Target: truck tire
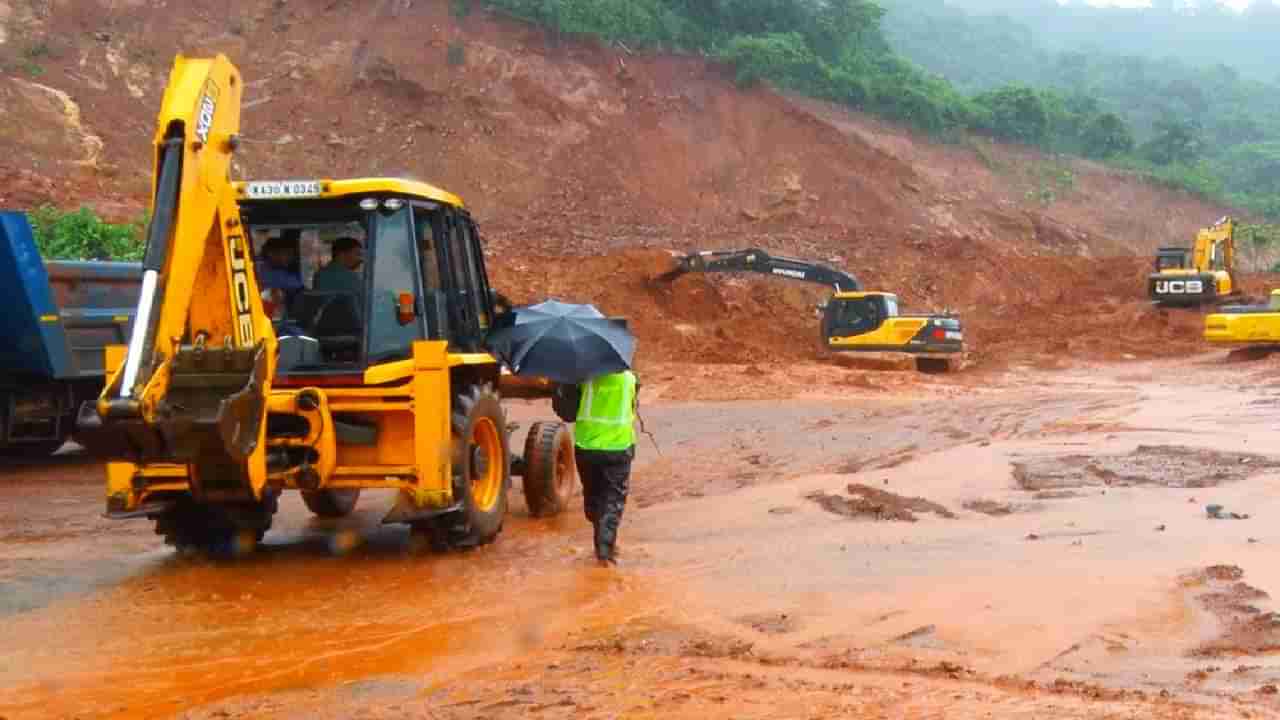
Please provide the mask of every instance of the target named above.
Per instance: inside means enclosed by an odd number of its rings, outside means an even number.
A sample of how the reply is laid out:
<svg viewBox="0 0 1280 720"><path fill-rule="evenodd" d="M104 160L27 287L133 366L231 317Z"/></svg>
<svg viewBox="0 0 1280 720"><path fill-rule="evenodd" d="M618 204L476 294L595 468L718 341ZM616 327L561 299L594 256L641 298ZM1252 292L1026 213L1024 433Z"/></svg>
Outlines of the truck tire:
<svg viewBox="0 0 1280 720"><path fill-rule="evenodd" d="M567 509L577 484L572 433L568 425L558 422L537 422L532 425L526 438L524 454L525 468L523 479L523 489L528 510L532 517L549 517L558 515Z"/></svg>
<svg viewBox="0 0 1280 720"><path fill-rule="evenodd" d="M359 487L350 489L331 489L308 491L302 491L302 498L307 508L316 516L328 518L340 518L351 514L355 509L360 493Z"/></svg>
<svg viewBox="0 0 1280 720"><path fill-rule="evenodd" d="M474 547L492 542L501 531L507 510L510 481L509 439L505 414L497 394L490 384L466 387L454 397L451 423L453 439L453 486L455 499L461 506L460 510L442 518L444 532L436 534L435 546Z"/></svg>

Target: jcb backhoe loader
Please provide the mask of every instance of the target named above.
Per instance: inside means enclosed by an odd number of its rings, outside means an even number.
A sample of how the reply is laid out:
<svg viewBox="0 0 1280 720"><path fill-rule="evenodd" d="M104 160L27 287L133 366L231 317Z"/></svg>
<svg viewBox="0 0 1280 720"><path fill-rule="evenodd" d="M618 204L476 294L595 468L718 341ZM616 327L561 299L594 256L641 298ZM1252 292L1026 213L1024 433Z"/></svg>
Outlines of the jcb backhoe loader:
<svg viewBox="0 0 1280 720"><path fill-rule="evenodd" d="M1225 216L1212 226L1198 231L1193 248L1177 247L1163 247L1158 249L1153 273L1148 277L1148 295L1154 303L1161 306L1195 306L1217 304L1241 294L1235 282L1234 253L1234 220Z"/></svg>
<svg viewBox="0 0 1280 720"><path fill-rule="evenodd" d="M822 305L820 345L829 350L849 352L907 353L914 356L918 369L927 372L950 370L963 352L963 335L959 318L948 314L900 315L896 294L863 290L858 280L849 273L820 264L773 255L758 249L695 252L678 258L673 269L659 276L658 281L670 282L682 275L695 272L753 272L832 287L835 293Z"/></svg>
<svg viewBox="0 0 1280 720"><path fill-rule="evenodd" d="M170 544L216 549L249 547L267 532L281 491L299 489L310 511L326 517L350 514L362 489L389 488L400 492L384 523L408 523L438 546L482 544L493 540L503 525L513 458L508 449L508 426L499 395L501 367L481 346L494 310L480 238L461 198L429 185L390 178L232 183L229 161L238 144L242 80L236 68L222 55L212 59L177 58L163 100L155 140L154 195L136 320L128 345L107 348L107 384L98 400L80 407L78 436L95 454L108 456L106 514L113 518L151 518ZM531 512L549 515L563 508L572 485L572 442L565 425L549 423L533 426L521 465ZM364 247L365 264L346 288L319 287L312 277L336 238L353 238ZM267 272L254 263L268 239L293 260ZM290 287L264 287L263 278L293 271L300 281Z"/></svg>

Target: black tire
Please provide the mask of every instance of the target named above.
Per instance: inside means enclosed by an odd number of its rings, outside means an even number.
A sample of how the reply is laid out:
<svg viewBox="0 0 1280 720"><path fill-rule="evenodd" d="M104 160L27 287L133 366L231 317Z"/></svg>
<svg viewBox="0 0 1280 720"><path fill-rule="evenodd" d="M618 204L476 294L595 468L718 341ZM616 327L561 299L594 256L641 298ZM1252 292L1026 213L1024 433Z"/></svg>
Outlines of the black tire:
<svg viewBox="0 0 1280 720"><path fill-rule="evenodd" d="M947 358L932 358L918 357L916 359L917 371L929 374L940 374L949 372L952 368L952 361Z"/></svg>
<svg viewBox="0 0 1280 720"><path fill-rule="evenodd" d="M534 517L549 517L558 515L567 509L577 485L573 438L569 426L559 422L538 422L532 425L526 439L524 452L525 468L523 478L523 489L529 513Z"/></svg>
<svg viewBox="0 0 1280 720"><path fill-rule="evenodd" d="M443 532L436 532L434 546L473 547L490 543L500 534L507 509L510 484L510 464L509 439L505 414L497 394L490 384L466 387L454 397L452 417L453 451L453 486L455 499L462 505L459 511L441 518Z"/></svg>
<svg viewBox="0 0 1280 720"><path fill-rule="evenodd" d="M328 518L338 518L350 515L355 509L361 492L359 488L349 489L331 489L308 491L302 491L301 495L306 506L316 516Z"/></svg>
<svg viewBox="0 0 1280 720"><path fill-rule="evenodd" d="M233 557L252 550L270 528L275 513L278 509L278 494L271 493L260 503L202 504L189 497L184 498L177 506L156 518L155 533L163 536L166 542L180 552L192 551L216 557Z"/></svg>

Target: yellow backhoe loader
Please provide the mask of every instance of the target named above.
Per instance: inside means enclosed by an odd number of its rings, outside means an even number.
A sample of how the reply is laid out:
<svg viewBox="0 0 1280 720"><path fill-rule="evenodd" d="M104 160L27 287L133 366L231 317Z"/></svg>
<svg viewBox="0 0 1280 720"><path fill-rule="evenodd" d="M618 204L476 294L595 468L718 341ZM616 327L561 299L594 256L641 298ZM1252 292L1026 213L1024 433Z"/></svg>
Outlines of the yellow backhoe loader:
<svg viewBox="0 0 1280 720"><path fill-rule="evenodd" d="M1240 295L1235 279L1234 220L1225 216L1212 226L1198 231L1193 248L1177 247L1163 247L1158 249L1153 273L1148 276L1148 294L1151 301L1160 306L1197 306L1218 304Z"/></svg>
<svg viewBox="0 0 1280 720"><path fill-rule="evenodd" d="M574 486L571 436L562 423L535 423L521 459L509 452L509 428L499 393L503 370L481 344L495 310L479 234L461 198L424 183L393 179L233 182L229 177L231 155L237 149L243 81L233 64L222 55L209 59L177 58L165 93L154 140L153 199L137 316L128 345L107 348L108 381L99 399L81 406L77 434L93 453L107 457L106 515L113 518L151 518L170 544L213 550L252 547L269 528L282 491L298 490L312 512L323 517L350 514L362 489L383 488L399 491L384 523L408 523L439 548L491 542L502 529L513 463L523 472L525 496L534 515L562 511ZM364 263L343 285L321 284L316 270L330 260L333 240L351 238L363 247ZM262 257L268 242L284 265Z"/></svg>
<svg viewBox="0 0 1280 720"><path fill-rule="evenodd" d="M822 316L819 342L824 349L843 352L884 353L905 353L913 357L919 370L926 372L943 372L953 369L963 352L963 336L960 319L952 314L901 314L897 296L891 293L864 290L860 282L850 273L817 263L775 255L758 249L695 252L675 258L674 267L656 278L660 282L671 282L684 274L698 272L751 272L826 286L833 290L832 296L821 306Z"/></svg>

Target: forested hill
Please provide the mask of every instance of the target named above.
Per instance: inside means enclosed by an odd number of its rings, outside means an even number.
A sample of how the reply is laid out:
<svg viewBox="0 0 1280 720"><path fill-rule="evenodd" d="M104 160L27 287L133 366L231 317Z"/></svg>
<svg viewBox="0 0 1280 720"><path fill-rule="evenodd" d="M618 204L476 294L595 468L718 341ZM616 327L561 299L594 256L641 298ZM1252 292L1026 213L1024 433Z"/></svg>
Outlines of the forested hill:
<svg viewBox="0 0 1280 720"><path fill-rule="evenodd" d="M563 34L597 37L629 46L702 53L718 57L736 69L740 84L761 81L863 110L953 142L973 133L1100 160L1142 173L1154 181L1271 217L1280 217L1280 88L1228 63L1203 64L1187 58L1204 57L1202 44L1222 33L1248 32L1254 67L1280 34L1271 29L1277 13L1258 8L1245 17L1218 10L1187 16L1188 8L1138 11L1067 6L1054 16L1055 0L1037 0L1017 13L1074 27L1088 19L1098 28L1113 26L1113 32L1097 34L1125 50L1062 51L1041 39L1040 28L1007 16L970 13L935 0L451 0L460 15L482 6L539 23ZM1127 32L1161 37L1129 45ZM1159 28L1174 23L1188 32L1163 36ZM1010 13L1024 0L971 0L975 2L1005 2ZM1054 35L1056 44L1068 43L1070 34L1064 29ZM1224 62L1237 55L1235 47L1221 48ZM1159 22L1143 31L1133 29L1149 18ZM1165 56L1139 54L1145 48Z"/></svg>
<svg viewBox="0 0 1280 720"><path fill-rule="evenodd" d="M1095 6L1079 0L1063 4L1053 0L951 0L950 6L978 15L1003 15L1031 30L1041 46L1051 50L1080 50L1148 57L1175 57L1195 65L1227 64L1246 76L1275 83L1280 81L1280 6L1272 0L1253 0L1241 11L1211 0L1156 0L1147 7ZM896 24L898 18L891 18L890 25Z"/></svg>

